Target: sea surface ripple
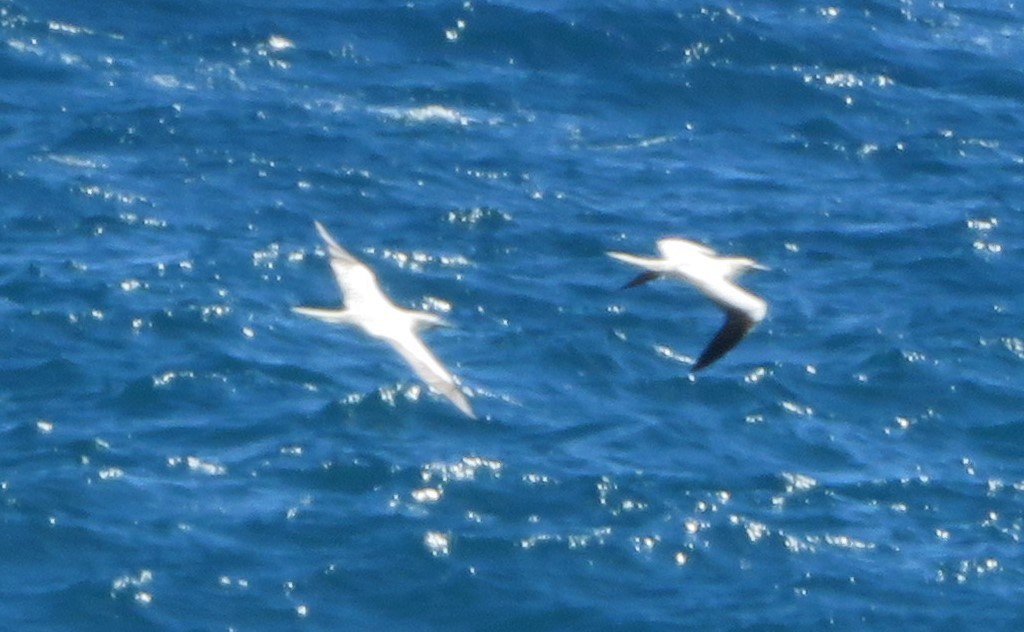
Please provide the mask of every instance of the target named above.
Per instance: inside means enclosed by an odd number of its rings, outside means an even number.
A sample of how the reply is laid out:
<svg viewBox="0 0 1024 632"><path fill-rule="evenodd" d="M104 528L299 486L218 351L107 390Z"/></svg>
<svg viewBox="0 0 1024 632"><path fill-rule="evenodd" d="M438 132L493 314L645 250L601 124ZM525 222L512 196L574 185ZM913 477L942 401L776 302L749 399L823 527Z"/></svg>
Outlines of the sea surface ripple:
<svg viewBox="0 0 1024 632"><path fill-rule="evenodd" d="M0 0L0 526L0 621L20 630L491 629L1020 629L1024 623L1024 212L1024 9L1012 2L639 2L628 0L336 2ZM466 386L482 419L472 421L421 385L391 350L355 332L295 316L290 307L339 301L313 219L371 265L398 304L440 312L457 327L427 333L427 341ZM720 313L691 288L665 281L621 292L634 271L605 256L606 250L649 252L666 235L681 235L768 265L743 283L770 301L770 315L737 349L695 378L687 369L720 323Z"/></svg>

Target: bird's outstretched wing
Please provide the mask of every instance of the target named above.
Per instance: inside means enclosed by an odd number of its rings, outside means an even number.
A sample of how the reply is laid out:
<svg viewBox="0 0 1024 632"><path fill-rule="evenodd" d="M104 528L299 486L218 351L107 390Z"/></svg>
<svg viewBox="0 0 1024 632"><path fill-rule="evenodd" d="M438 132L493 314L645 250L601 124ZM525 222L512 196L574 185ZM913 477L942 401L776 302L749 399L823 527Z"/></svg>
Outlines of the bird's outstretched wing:
<svg viewBox="0 0 1024 632"><path fill-rule="evenodd" d="M703 351L691 370L695 372L704 368L723 356L740 342L757 321L750 317L744 310L726 310L726 321Z"/></svg>
<svg viewBox="0 0 1024 632"><path fill-rule="evenodd" d="M448 398L457 408L468 416L475 419L476 416L468 400L453 377L423 342L413 331L386 339L406 361L420 378L431 388Z"/></svg>
<svg viewBox="0 0 1024 632"><path fill-rule="evenodd" d="M332 259L338 259L353 264L358 264L362 265L361 261L352 255L338 244L322 224L318 221L314 221L315 226L319 234L328 247L329 253Z"/></svg>
<svg viewBox="0 0 1024 632"><path fill-rule="evenodd" d="M343 295L343 300L346 305L361 305L370 306L384 301L391 304L380 288L375 274L369 267L338 244L322 224L315 221L316 229L327 246L330 259L330 264L337 283Z"/></svg>
<svg viewBox="0 0 1024 632"><path fill-rule="evenodd" d="M645 271L641 273L621 288L624 289L635 287L646 283L656 279L666 272L664 260L657 258L643 257L615 251L607 251L607 255L618 260L638 267L645 268Z"/></svg>

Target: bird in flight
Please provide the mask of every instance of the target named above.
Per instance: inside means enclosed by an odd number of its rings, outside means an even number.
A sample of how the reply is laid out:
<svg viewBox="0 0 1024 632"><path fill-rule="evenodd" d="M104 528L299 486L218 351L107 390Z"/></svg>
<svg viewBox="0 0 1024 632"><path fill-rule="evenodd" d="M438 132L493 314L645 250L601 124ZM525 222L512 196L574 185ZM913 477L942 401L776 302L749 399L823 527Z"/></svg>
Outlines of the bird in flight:
<svg viewBox="0 0 1024 632"><path fill-rule="evenodd" d="M428 386L449 399L458 409L471 418L476 418L471 406L456 380L421 340L419 332L424 329L439 326L450 326L444 319L433 313L406 309L395 305L381 289L374 273L369 267L340 246L319 222L314 222L318 233L327 245L331 267L343 296L343 307L339 309L293 307L294 312L330 323L353 325L360 328L367 334L390 344Z"/></svg>
<svg viewBox="0 0 1024 632"><path fill-rule="evenodd" d="M646 269L623 288L629 288L641 285L663 276L670 276L692 284L726 313L725 323L703 351L691 370L695 372L707 367L737 345L750 330L766 316L768 308L767 301L736 284L733 279L749 269L768 270L750 258L719 256L714 250L700 243L680 238L663 238L656 243L661 257L643 257L615 251L606 253L615 259Z"/></svg>

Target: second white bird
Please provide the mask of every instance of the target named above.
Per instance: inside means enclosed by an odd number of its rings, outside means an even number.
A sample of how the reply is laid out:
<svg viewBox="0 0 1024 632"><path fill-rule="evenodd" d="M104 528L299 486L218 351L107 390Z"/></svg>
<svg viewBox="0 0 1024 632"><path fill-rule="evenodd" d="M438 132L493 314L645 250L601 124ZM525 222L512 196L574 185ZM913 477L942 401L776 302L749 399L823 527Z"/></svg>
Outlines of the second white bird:
<svg viewBox="0 0 1024 632"><path fill-rule="evenodd" d="M726 314L726 321L693 366L692 371L698 371L720 358L739 343L751 328L761 321L767 315L768 305L766 301L736 284L734 278L749 269L768 269L749 258L718 256L714 250L699 243L679 238L663 238L656 243L661 257L644 257L618 252L608 252L610 257L647 269L624 287L635 287L665 275L675 277L692 284L722 309Z"/></svg>

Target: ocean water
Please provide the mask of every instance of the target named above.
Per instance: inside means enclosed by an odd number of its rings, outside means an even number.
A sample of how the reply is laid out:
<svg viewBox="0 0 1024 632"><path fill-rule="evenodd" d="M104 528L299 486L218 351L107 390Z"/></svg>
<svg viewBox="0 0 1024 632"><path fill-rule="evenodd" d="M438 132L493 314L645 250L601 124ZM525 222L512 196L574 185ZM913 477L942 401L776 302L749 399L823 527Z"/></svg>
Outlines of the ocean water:
<svg viewBox="0 0 1024 632"><path fill-rule="evenodd" d="M1024 10L1013 2L643 2L626 0L341 2L0 0L0 621L17 630L516 629L1020 629L1024 622L1024 211ZM336 305L339 296L312 223L316 218L370 265L398 304L438 311L457 326L425 337L465 386L481 419L470 420L420 384L395 353L357 332L293 315L292 305ZM688 237L771 266L742 280L771 303L769 316L738 348L694 378L687 369L720 324L721 314L693 289L667 280L622 292L635 271L605 256L609 249L646 253L667 234Z"/></svg>

